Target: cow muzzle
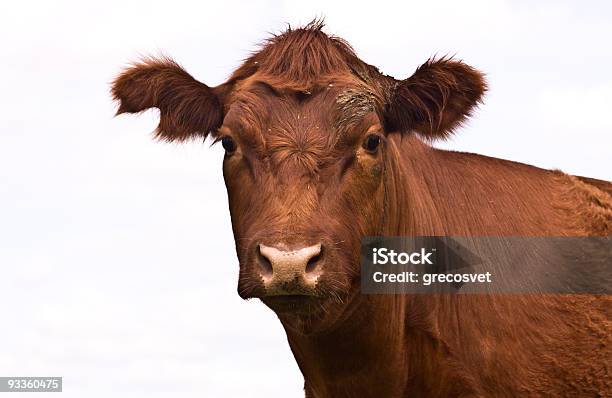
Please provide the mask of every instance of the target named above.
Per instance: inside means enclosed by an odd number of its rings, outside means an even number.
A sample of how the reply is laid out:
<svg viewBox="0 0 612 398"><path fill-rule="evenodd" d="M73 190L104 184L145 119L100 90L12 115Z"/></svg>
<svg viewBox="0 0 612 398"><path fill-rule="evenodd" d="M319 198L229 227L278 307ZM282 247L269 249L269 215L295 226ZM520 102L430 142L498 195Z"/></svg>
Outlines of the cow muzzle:
<svg viewBox="0 0 612 398"><path fill-rule="evenodd" d="M323 246L319 243L311 246L289 249L284 245L269 246L262 244L257 245L257 261L259 265L259 272L264 285L266 296L278 296L297 295L316 296L316 286L322 271Z"/></svg>

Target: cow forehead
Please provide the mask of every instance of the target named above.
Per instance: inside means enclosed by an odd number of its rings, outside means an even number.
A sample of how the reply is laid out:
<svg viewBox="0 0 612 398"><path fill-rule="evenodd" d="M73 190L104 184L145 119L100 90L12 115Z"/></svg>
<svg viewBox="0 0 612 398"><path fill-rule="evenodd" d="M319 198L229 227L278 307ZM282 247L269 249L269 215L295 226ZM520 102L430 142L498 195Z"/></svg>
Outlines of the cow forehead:
<svg viewBox="0 0 612 398"><path fill-rule="evenodd" d="M275 174L281 178L285 175L290 181L300 176L313 177L329 166L340 162L349 155L346 151L362 135L373 126L379 125L374 95L366 88L355 85L339 85L329 83L309 91L281 91L265 84L257 84L235 95L234 101L226 118L225 124L246 146L245 151L267 161Z"/></svg>
<svg viewBox="0 0 612 398"><path fill-rule="evenodd" d="M373 90L361 83L329 81L306 90L278 89L264 81L254 80L234 93L231 107L225 120L231 129L236 129L241 135L249 135L252 140L264 142L280 134L286 139L303 145L309 142L320 142L317 137L331 144L359 129L361 124L375 123L372 117L380 108L380 100Z"/></svg>

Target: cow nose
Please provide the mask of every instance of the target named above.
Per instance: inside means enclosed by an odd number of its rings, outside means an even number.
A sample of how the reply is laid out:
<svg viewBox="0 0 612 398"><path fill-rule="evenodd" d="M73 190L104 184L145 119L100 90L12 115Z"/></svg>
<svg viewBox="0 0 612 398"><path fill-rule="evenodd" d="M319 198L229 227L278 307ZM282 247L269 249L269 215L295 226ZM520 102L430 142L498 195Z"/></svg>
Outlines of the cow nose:
<svg viewBox="0 0 612 398"><path fill-rule="evenodd" d="M258 244L258 252L261 275L268 295L282 295L303 294L310 295L314 294L314 289L321 272L320 266L322 254L322 245L319 243L314 245L293 250L285 250L277 247L269 246L262 244Z"/></svg>

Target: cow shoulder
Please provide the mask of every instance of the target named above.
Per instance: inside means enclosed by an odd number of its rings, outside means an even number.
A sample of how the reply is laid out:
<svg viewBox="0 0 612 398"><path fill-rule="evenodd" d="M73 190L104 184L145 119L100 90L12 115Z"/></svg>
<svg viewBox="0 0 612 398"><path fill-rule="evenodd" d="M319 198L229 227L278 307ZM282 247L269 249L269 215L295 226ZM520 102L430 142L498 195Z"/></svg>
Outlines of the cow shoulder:
<svg viewBox="0 0 612 398"><path fill-rule="evenodd" d="M557 177L562 187L559 202L560 207L567 212L570 221L570 225L577 233L592 236L607 236L612 235L612 184L605 181L590 178L568 175L557 171Z"/></svg>

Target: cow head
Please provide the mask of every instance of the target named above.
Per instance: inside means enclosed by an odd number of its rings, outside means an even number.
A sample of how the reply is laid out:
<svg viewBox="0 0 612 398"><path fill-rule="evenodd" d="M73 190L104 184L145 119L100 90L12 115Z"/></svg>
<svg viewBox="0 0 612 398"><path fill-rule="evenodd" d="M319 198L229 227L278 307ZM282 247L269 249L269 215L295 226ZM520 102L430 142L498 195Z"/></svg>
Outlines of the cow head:
<svg viewBox="0 0 612 398"><path fill-rule="evenodd" d="M210 135L225 148L223 168L240 268L238 292L242 298L258 297L278 314L285 326L307 334L328 328L340 319L358 292L360 240L363 236L385 234L386 205L390 199L386 187L387 167L397 153L388 146L391 134L418 134L429 139L446 136L468 116L486 89L482 75L461 62L450 59L431 60L419 67L412 76L402 81L383 75L376 68L360 61L346 42L321 32L321 23L314 23L304 28L287 31L270 39L235 72L225 84L212 88L197 81L170 59L147 59L125 70L113 83L112 92L120 104L118 113L135 113L155 106L160 112L160 123L156 133L160 138L172 141Z"/></svg>

